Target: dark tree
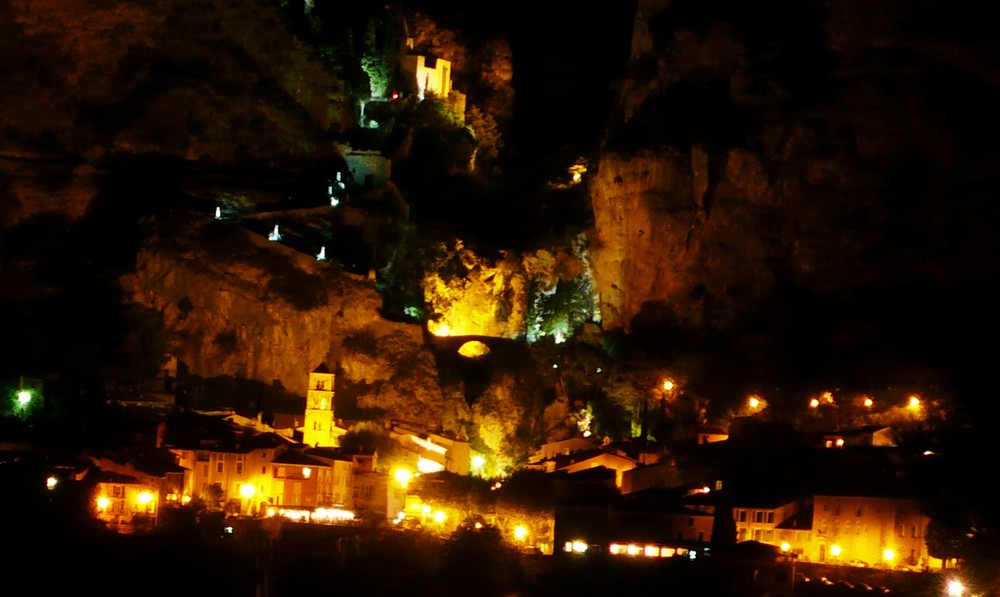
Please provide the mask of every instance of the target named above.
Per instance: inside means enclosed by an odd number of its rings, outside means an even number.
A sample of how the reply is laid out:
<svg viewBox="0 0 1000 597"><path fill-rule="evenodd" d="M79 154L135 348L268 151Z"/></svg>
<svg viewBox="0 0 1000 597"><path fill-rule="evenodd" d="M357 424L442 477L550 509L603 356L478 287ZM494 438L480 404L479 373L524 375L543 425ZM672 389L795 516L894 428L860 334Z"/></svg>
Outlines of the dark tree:
<svg viewBox="0 0 1000 597"><path fill-rule="evenodd" d="M721 545L726 544L736 544L737 532L735 520L732 507L728 499L724 499L716 508L714 514L711 540L713 544Z"/></svg>

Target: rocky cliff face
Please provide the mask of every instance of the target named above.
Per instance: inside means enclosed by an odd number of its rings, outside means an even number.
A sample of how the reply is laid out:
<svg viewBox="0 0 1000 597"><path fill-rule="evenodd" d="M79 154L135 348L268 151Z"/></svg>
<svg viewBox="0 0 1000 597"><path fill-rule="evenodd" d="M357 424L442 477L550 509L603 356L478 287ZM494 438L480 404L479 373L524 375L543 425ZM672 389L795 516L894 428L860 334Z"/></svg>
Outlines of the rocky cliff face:
<svg viewBox="0 0 1000 597"><path fill-rule="evenodd" d="M0 153L24 158L82 156L92 162L107 162L135 156L154 155L218 165L239 164L285 165L337 155L325 134L343 129L354 120L340 81L329 75L312 51L292 36L278 14L278 3L262 1L216 0L201 2L182 0L154 3L137 3L96 0L38 1L6 0L0 4L0 51L6 58L0 81L5 92L0 100Z"/></svg>
<svg viewBox="0 0 1000 597"><path fill-rule="evenodd" d="M986 282L996 254L986 223L998 221L988 197L998 189L991 172L1000 159L989 103L1000 95L1000 77L987 67L998 47L977 25L962 34L943 25L958 19L944 3L924 3L918 11L903 2L888 3L875 12L862 1L779 2L768 11L726 0L708 2L651 0L639 2L629 74L623 86L619 108L590 187L594 218L592 253L605 327L665 326L726 328L791 288L814 295L864 293L872 289L933 288Z"/></svg>
<svg viewBox="0 0 1000 597"><path fill-rule="evenodd" d="M169 336L169 349L199 377L230 376L282 383L287 390L305 396L309 372L322 362L338 369L337 390L360 408L456 432L466 403L450 404L442 397L433 354L424 345L421 328L380 318L381 299L369 281L339 271L331 266L250 233L231 223L187 222L183 227L159 226L138 255L135 273L120 280L131 300L162 313Z"/></svg>

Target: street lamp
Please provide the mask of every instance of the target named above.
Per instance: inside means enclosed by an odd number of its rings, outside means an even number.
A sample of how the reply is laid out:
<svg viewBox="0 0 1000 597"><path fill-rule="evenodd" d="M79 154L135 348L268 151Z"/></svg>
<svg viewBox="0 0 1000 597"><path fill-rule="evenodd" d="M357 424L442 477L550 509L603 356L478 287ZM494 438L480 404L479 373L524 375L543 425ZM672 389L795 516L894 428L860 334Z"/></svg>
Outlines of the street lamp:
<svg viewBox="0 0 1000 597"><path fill-rule="evenodd" d="M251 511L251 500L255 494L256 488L254 484L247 482L241 484L239 488L239 492L245 503L245 515L250 515Z"/></svg>
<svg viewBox="0 0 1000 597"><path fill-rule="evenodd" d="M527 528L522 525L517 525L514 529L514 536L517 541L523 541L527 537L528 533Z"/></svg>
<svg viewBox="0 0 1000 597"><path fill-rule="evenodd" d="M950 597L961 597L965 592L965 586L960 580L954 578L947 580L946 587L946 594Z"/></svg>
<svg viewBox="0 0 1000 597"><path fill-rule="evenodd" d="M405 489L408 485L412 477L412 472L405 468L397 468L393 474L394 478L401 487Z"/></svg>

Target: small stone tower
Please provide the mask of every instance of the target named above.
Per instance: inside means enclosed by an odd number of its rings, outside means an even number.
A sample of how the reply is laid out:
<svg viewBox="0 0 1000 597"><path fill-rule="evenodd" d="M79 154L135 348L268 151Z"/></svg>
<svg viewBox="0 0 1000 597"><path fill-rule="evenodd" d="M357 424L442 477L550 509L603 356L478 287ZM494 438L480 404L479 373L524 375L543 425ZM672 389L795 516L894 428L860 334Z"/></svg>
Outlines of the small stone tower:
<svg viewBox="0 0 1000 597"><path fill-rule="evenodd" d="M334 376L322 362L310 375L307 396L303 432L303 443L310 446L319 447L329 447L337 445L334 420Z"/></svg>

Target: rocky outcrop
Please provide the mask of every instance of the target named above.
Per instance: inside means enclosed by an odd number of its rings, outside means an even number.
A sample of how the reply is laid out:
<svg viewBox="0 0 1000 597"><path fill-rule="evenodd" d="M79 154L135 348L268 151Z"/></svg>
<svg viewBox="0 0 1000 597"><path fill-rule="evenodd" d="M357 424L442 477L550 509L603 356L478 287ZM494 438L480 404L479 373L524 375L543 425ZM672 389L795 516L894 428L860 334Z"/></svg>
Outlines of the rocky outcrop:
<svg viewBox="0 0 1000 597"><path fill-rule="evenodd" d="M69 155L84 156L91 162L109 162L136 156L158 155L211 165L247 165L286 166L337 155L328 135L348 127L354 119L341 82L331 76L312 50L292 36L278 11L278 3L256 0L171 1L154 3L78 0L10 0L0 3L0 51L5 57L5 67L0 70L0 85L5 91L0 101L0 154L25 158L57 158Z"/></svg>
<svg viewBox="0 0 1000 597"><path fill-rule="evenodd" d="M58 214L73 222L83 218L100 192L106 174L88 164L69 165L17 160L0 160L0 228L6 228L20 221L44 214Z"/></svg>
<svg viewBox="0 0 1000 597"><path fill-rule="evenodd" d="M332 266L243 230L234 223L208 221L159 226L138 255L135 272L120 281L131 300L162 313L171 351L195 374L204 377L229 376L281 383L288 391L305 396L309 372L322 362L338 369L337 391L350 394L358 407L452 433L459 432L455 409L442 398L433 354L424 346L421 329L414 325L391 322L380 317L381 298L368 280L341 272Z"/></svg>
<svg viewBox="0 0 1000 597"><path fill-rule="evenodd" d="M1000 78L986 66L997 49L994 41L979 28L964 36L949 34L940 21L955 18L943 3L928 3L914 13L896 1L874 11L863 1L779 2L770 11L728 0L708 2L648 0L639 3L629 74L597 168L589 181L594 218L592 255L605 327L727 327L791 287L810 294L865 292L896 287L946 287L954 282L987 281L996 253L982 222L997 220L991 196L999 187L991 172L1000 159L989 101L1000 96Z"/></svg>

